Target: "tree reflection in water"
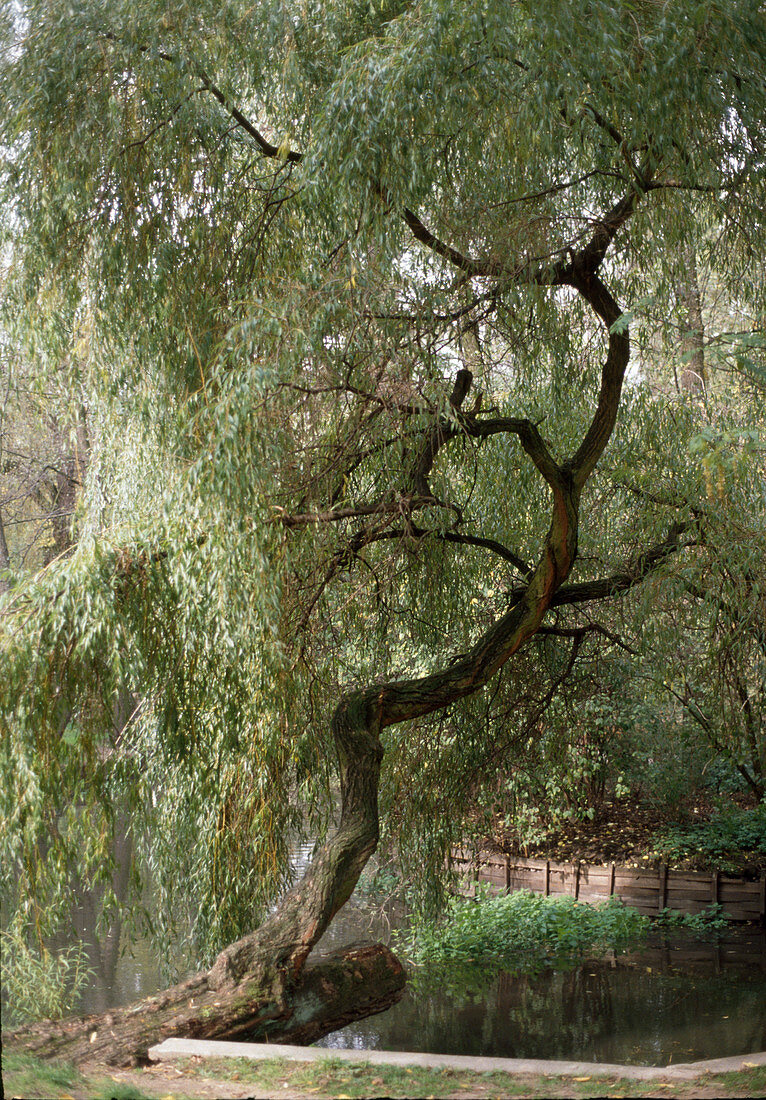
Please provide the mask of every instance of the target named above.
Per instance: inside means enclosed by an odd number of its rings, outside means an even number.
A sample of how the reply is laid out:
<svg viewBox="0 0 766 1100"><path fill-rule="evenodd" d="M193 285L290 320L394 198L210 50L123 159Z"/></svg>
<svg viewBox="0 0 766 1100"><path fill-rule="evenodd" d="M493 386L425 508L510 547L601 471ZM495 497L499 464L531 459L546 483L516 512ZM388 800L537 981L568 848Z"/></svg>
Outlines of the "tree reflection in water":
<svg viewBox="0 0 766 1100"><path fill-rule="evenodd" d="M478 969L459 975L453 967L451 981L443 974L418 978L401 1003L383 1015L331 1035L321 1045L511 1057L588 1060L632 1064L663 1064L766 1050L766 949L763 936L749 936L750 961L721 966L721 950L712 944L694 946L690 960L674 947L655 948L621 959L591 961L568 971L545 970L537 974L492 974Z"/></svg>

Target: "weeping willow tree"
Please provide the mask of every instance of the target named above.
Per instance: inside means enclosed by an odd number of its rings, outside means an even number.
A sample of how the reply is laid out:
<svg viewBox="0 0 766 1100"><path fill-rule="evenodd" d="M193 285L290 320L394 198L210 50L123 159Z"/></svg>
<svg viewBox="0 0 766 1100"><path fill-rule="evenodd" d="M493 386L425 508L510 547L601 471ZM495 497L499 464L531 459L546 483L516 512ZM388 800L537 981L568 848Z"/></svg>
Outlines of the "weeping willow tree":
<svg viewBox="0 0 766 1100"><path fill-rule="evenodd" d="M84 392L91 447L73 551L12 588L2 603L3 863L22 924L64 909L72 881L109 883L116 820L129 820L135 866L152 870L161 918L192 898L199 955L213 965L160 997L100 1018L26 1028L15 1039L46 1054L135 1060L163 1035L314 1037L399 996L402 968L382 947L308 965L309 954L354 887L385 826L422 869L440 863L481 776L503 766L535 726L582 644L591 605L631 589L663 562L682 560L697 537L694 514L648 499L626 535L618 506L597 488L604 449L643 470L662 467L662 447L646 446L658 420L635 400L620 418L632 312L677 272L682 247L709 248L728 294L761 304L765 25L758 3L590 2L275 0L182 3L48 0L4 9L3 215L6 234L4 337L11 356ZM324 837L304 878L290 887L289 844L304 828ZM555 647L545 676L534 658L540 635ZM331 790L337 777L342 805L334 828Z"/></svg>

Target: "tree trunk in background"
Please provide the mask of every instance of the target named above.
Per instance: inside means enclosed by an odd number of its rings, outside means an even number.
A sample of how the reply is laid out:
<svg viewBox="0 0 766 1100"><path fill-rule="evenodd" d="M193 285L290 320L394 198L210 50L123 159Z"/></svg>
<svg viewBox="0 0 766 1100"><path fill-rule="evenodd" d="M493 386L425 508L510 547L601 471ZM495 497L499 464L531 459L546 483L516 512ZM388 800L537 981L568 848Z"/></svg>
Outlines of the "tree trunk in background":
<svg viewBox="0 0 766 1100"><path fill-rule="evenodd" d="M683 270L678 281L677 290L678 300L685 314L685 325L682 324L682 352L684 356L679 382L680 391L693 395L700 395L704 393L707 381L704 354L704 330L701 297L695 251L692 245L687 245L683 251Z"/></svg>
<svg viewBox="0 0 766 1100"><path fill-rule="evenodd" d="M2 512L0 509L0 574L5 570L9 569L10 565L10 560L8 548L5 536L5 531L2 516ZM10 590L10 585L7 579L0 575L0 596Z"/></svg>
<svg viewBox="0 0 766 1100"><path fill-rule="evenodd" d="M74 444L64 436L56 422L52 420L52 430L57 443L60 457L55 475L50 481L51 503L50 519L53 538L53 544L50 557L54 558L66 553L73 545L72 525L78 497L81 493L87 467L90 447L84 411L78 419Z"/></svg>

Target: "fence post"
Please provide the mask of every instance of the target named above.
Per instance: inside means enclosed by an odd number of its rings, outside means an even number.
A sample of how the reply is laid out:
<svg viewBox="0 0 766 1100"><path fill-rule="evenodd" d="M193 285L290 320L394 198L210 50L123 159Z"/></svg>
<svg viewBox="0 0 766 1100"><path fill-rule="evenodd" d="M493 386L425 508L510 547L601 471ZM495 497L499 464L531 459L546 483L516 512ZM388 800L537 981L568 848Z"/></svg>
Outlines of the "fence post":
<svg viewBox="0 0 766 1100"><path fill-rule="evenodd" d="M766 924L766 874L761 876L760 885L760 898L759 909L760 921L761 925Z"/></svg>
<svg viewBox="0 0 766 1100"><path fill-rule="evenodd" d="M711 901L713 905L717 905L719 898L719 873L717 870L712 873L711 886Z"/></svg>
<svg viewBox="0 0 766 1100"><path fill-rule="evenodd" d="M550 894L550 860L546 860L545 869L545 895L547 898Z"/></svg>
<svg viewBox="0 0 766 1100"><path fill-rule="evenodd" d="M580 871L581 867L581 862L579 859L574 867L574 883L573 887L575 900L577 900L579 896Z"/></svg>
<svg viewBox="0 0 766 1100"><path fill-rule="evenodd" d="M510 893L511 876L510 861L510 857L507 853L505 856L505 883L506 893Z"/></svg>
<svg viewBox="0 0 766 1100"><path fill-rule="evenodd" d="M609 895L611 898L614 894L615 886L615 864L613 860L610 867L609 886Z"/></svg>
<svg viewBox="0 0 766 1100"><path fill-rule="evenodd" d="M659 872L658 912L666 908L667 896L667 890L668 868L666 864L661 862Z"/></svg>

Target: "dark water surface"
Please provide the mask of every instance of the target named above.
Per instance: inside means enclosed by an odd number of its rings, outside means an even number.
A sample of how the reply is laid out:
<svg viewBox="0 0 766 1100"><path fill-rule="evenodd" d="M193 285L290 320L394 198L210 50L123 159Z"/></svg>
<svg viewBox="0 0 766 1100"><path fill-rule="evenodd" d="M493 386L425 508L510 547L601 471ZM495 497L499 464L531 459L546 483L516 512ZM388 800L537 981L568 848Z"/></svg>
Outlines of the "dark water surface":
<svg viewBox="0 0 766 1100"><path fill-rule="evenodd" d="M548 970L538 975L487 974L479 989L437 987L437 993L408 988L401 1002L384 1013L338 1031L321 1041L322 1047L421 1051L523 1058L547 1058L655 1065L766 1051L766 932L733 929L723 939L703 941L677 932L672 940L657 935L642 950L614 958L589 961L567 972ZM164 986L153 950L144 941L122 955L107 975L102 970L80 1004L80 1012L100 1011L152 994ZM384 910L373 911L350 902L333 923L319 948L331 949L353 941L388 940L398 918Z"/></svg>
<svg viewBox="0 0 766 1100"><path fill-rule="evenodd" d="M761 969L726 966L716 973L715 962L658 969L652 952L631 955L631 962L592 962L565 973L549 970L537 976L499 974L481 994L447 991L415 996L408 991L401 1003L386 1012L325 1037L320 1046L368 1049L408 1050L521 1058L541 1058L656 1065L756 1052L766 1049L766 973ZM652 958L656 965L649 966L644 959Z"/></svg>
<svg viewBox="0 0 766 1100"><path fill-rule="evenodd" d="M539 1058L658 1065L766 1051L766 932L734 927L718 939L702 939L684 934L653 934L642 949L621 956L591 960L566 972L549 969L537 975L495 974L478 990L437 987L435 992L409 987L400 1003L386 1012L335 1032L317 1045L332 1048L403 1050L518 1058ZM366 911L359 909L340 920L326 946L335 947L357 936ZM383 913L378 921L367 918L367 938L385 940L394 920Z"/></svg>

